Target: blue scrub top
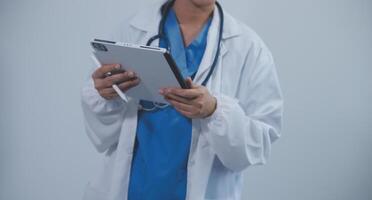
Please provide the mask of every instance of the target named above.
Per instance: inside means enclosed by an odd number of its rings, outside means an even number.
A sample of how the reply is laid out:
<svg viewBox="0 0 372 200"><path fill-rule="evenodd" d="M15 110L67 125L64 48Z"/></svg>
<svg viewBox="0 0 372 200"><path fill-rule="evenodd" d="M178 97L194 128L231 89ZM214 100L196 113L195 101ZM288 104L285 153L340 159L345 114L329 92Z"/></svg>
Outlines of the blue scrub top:
<svg viewBox="0 0 372 200"><path fill-rule="evenodd" d="M171 106L161 109L157 109L153 111L138 111L138 120L134 150L128 192L128 200L184 200L186 195L187 171L187 166L189 150L191 142L191 120L178 112ZM205 24L197 37L192 42L189 46L185 47L180 29L175 12L170 8L164 27L164 31L168 38L171 48L171 54L184 77L195 75L204 53L206 47L208 30L211 22L211 19ZM151 108L153 104L147 101L141 101L141 106ZM159 43L161 47L166 48L167 44L163 38Z"/></svg>

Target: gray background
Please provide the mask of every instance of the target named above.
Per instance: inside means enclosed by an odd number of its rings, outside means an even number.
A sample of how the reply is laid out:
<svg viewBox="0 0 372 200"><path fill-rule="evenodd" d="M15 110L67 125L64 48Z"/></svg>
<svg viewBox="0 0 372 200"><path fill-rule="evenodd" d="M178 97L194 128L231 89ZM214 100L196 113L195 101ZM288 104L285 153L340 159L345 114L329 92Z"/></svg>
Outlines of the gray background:
<svg viewBox="0 0 372 200"><path fill-rule="evenodd" d="M274 54L285 98L285 121L282 138L274 145L270 161L266 166L253 167L246 171L246 184L244 190L244 200L372 200L372 146L372 124L372 88L372 0L311 0L306 1L292 0L223 0L224 9L254 28L264 39ZM100 164L101 155L96 152L84 132L80 104L79 89L88 75L90 64L88 43L91 38L102 35L142 5L152 2L151 0L65 0L61 1L41 0L0 0L0 94L0 200L76 200L81 198L84 187Z"/></svg>

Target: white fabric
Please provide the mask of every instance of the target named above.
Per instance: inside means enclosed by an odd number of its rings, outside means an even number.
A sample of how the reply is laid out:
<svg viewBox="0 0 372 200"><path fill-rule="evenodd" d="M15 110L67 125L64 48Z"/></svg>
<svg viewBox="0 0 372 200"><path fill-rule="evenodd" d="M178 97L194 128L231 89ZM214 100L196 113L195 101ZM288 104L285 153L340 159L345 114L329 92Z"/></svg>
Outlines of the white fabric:
<svg viewBox="0 0 372 200"><path fill-rule="evenodd" d="M260 38L247 26L233 18L225 11L224 29L220 55L217 66L207 86L209 90L217 99L217 109L209 118L192 120L192 139L188 163L187 200L239 200L242 188L242 171L250 166L266 163L270 153L272 142L279 138L282 121L282 113L283 105L282 96L273 59L270 52ZM106 100L99 95L93 86L93 82L90 78L83 87L81 92L83 109L87 134L97 150L105 156L102 168L97 174L96 179L90 181L85 192L84 200L126 200L137 122L137 109L138 101L130 98L127 104L119 98L112 100ZM145 44L150 37L157 34L158 26L161 17L159 11L162 1L145 9L120 26L109 39L132 43ZM210 67L215 52L216 38L219 16L214 12L213 20L208 34L207 48L194 81L199 84L203 81Z"/></svg>

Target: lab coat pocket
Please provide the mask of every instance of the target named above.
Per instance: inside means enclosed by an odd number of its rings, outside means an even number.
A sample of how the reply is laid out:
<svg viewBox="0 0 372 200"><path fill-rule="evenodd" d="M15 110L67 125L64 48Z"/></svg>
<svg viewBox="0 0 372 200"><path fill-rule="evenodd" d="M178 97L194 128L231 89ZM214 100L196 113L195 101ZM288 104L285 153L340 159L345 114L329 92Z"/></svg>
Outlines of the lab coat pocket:
<svg viewBox="0 0 372 200"><path fill-rule="evenodd" d="M230 170L224 166L217 156L214 157L213 166L209 178L205 195L205 200L237 200L239 195L240 187L241 189L240 173L236 173Z"/></svg>
<svg viewBox="0 0 372 200"><path fill-rule="evenodd" d="M83 200L107 200L108 198L108 192L102 191L103 190L96 187L95 187L90 183L88 183L86 187L85 192L83 198Z"/></svg>

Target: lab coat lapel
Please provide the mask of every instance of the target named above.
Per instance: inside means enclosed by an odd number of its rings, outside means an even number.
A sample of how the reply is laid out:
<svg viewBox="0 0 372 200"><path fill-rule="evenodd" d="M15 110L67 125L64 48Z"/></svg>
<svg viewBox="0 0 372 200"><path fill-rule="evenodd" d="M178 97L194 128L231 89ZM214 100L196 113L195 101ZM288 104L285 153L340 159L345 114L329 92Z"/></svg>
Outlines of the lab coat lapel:
<svg viewBox="0 0 372 200"><path fill-rule="evenodd" d="M159 23L161 19L161 7L167 0L161 0L161 1L148 8L143 10L131 20L130 24L137 29L144 32L145 34L141 41L144 44L152 37L158 34L158 29ZM215 12L213 12L213 19L208 32L207 43L206 49L198 70L194 79L194 83L201 84L207 75L209 70L211 67L216 52L218 40L218 31L220 22L220 19L217 7L215 7ZM238 27L238 25L227 12L224 12L224 27L221 44L219 59L223 58L226 53L228 53L228 49L224 44L225 41L239 35L240 33ZM152 46L158 46L158 39L152 43Z"/></svg>
<svg viewBox="0 0 372 200"><path fill-rule="evenodd" d="M150 38L156 35L158 35L158 31L159 23L161 19L161 6L164 4L166 0L161 1L153 4L153 6L146 7L146 8L142 10L131 19L130 24L131 26L140 31L144 32L144 36L141 39L142 46L143 45L145 45ZM155 40L151 45L152 46L158 46L159 42L159 40Z"/></svg>
<svg viewBox="0 0 372 200"><path fill-rule="evenodd" d="M212 23L209 30L208 35L207 44L205 52L194 81L199 84L203 82L209 71L212 66L214 58L216 54L218 39L220 20L220 15L216 6L214 11ZM225 45L225 42L230 39L239 35L240 32L236 23L228 13L224 11L224 24L221 44L220 49L219 62L218 60L216 68L221 67L221 60L229 50ZM211 78L213 78L213 74L212 76Z"/></svg>

